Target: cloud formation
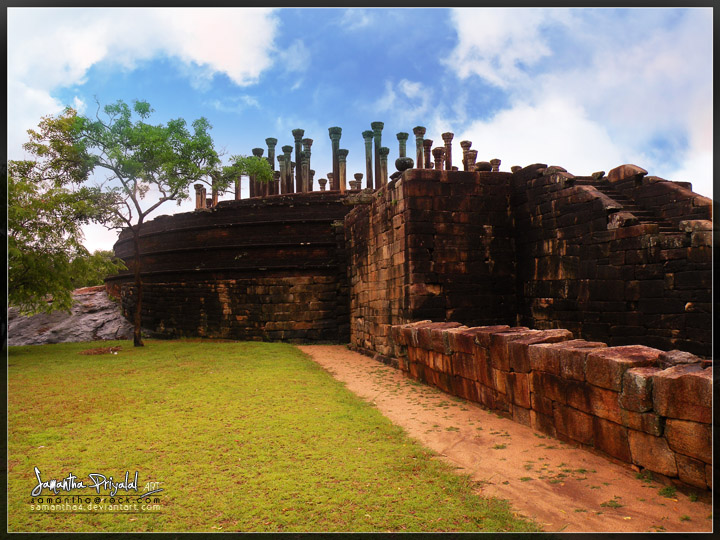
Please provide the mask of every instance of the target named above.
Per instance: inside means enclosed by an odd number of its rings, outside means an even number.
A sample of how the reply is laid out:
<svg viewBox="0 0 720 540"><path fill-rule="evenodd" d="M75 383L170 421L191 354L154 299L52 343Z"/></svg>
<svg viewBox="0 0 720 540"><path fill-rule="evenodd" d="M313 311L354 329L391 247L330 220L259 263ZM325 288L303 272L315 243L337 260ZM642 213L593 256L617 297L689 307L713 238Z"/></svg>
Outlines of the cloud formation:
<svg viewBox="0 0 720 540"><path fill-rule="evenodd" d="M670 10L621 10L507 9L454 9L451 18L459 39L446 66L461 79L476 77L505 91L516 109L500 113L497 117L474 123L475 127L503 126L505 117L515 117L522 138L534 138L536 146L546 146L550 139L560 147L572 148L578 139L594 146L592 154L599 163L621 164L611 159L648 160L637 164L659 176L693 182L694 189L709 196L712 191L712 9ZM550 126L532 121L543 116L553 125L550 111L560 114L562 122L571 122L574 139L548 134ZM576 160L577 155L565 151L563 161ZM592 138L599 133L607 133L607 139L599 142ZM564 112L556 105L565 103Z"/></svg>
<svg viewBox="0 0 720 540"><path fill-rule="evenodd" d="M82 84L89 69L100 62L114 63L126 70L132 70L138 63L160 56L175 58L185 65L187 75L193 78L193 85L204 88L216 73L222 73L240 87L256 83L262 72L273 64L273 44L278 31L279 22L273 10L242 8L214 9L210 8L120 8L98 9L62 8L8 8L8 152L11 156L25 139L25 131L35 126L43 115L59 112L64 104L53 97L53 91L59 88Z"/></svg>

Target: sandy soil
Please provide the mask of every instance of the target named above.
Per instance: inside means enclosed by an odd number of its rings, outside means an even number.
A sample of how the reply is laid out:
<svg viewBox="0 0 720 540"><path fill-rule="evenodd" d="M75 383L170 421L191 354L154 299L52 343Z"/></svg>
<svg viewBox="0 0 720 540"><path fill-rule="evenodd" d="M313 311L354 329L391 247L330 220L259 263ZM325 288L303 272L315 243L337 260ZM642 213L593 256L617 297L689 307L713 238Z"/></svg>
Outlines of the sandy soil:
<svg viewBox="0 0 720 540"><path fill-rule="evenodd" d="M480 494L509 500L518 514L534 519L548 532L646 532L663 531L712 532L711 506L706 495L695 503L679 491L671 498L659 496L662 484L640 480L632 469L612 462L587 450L576 448L488 411L475 404L444 393L438 389L414 381L399 371L340 345L309 345L298 347L356 394L372 403L389 419L406 430L409 435L437 453L460 472L470 474L472 479L481 483Z"/></svg>

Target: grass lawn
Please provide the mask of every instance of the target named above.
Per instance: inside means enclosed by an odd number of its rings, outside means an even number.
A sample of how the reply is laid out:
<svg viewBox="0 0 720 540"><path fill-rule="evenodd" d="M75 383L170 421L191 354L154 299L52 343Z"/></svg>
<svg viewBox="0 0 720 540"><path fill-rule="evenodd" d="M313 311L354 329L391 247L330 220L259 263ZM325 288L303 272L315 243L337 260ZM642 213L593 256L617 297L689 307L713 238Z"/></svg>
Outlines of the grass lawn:
<svg viewBox="0 0 720 540"><path fill-rule="evenodd" d="M147 340L146 347L136 349L128 342L79 343L9 348L8 365L8 531L151 531L158 532L205 531L537 531L537 525L516 517L505 501L478 498L475 485L411 439L366 402L356 397L292 345L274 343ZM117 496L133 495L131 505L149 482L160 482L155 511L140 510L80 513L31 510L31 492L38 482L33 468L39 468L43 481L66 479L70 473L88 486L91 472L119 480L138 471L138 491L118 491ZM117 355L80 355L85 349L122 345ZM59 497L98 497L97 490L59 491ZM102 489L100 495L108 504L108 489Z"/></svg>

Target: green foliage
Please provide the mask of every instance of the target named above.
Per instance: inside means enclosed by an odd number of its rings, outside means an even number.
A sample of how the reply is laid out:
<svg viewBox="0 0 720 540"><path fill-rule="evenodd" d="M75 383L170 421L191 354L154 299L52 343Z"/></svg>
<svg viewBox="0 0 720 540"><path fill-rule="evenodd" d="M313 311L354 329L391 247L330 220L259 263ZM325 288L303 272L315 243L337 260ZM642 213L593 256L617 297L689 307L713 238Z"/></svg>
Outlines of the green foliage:
<svg viewBox="0 0 720 540"><path fill-rule="evenodd" d="M190 128L184 119L173 119L164 124L151 124L146 121L154 111L148 102L135 100L132 109L124 101L120 100L103 108L104 117L97 113L96 118L80 117L76 126L77 144L90 154L94 167L103 169L108 173L102 190L112 198L114 214L125 225L142 224L146 216L167 201L181 202L189 197L189 186L197 182L208 183L221 162L209 134L211 126L205 118L195 119ZM218 175L218 189L226 187L230 179ZM144 206L141 201L152 191L156 198Z"/></svg>
<svg viewBox="0 0 720 540"><path fill-rule="evenodd" d="M7 178L8 268L8 300L10 305L18 307L24 314L70 309L73 301L72 290L90 283L101 283L103 278L123 268L122 263L106 255L91 255L83 245L82 224L107 222L110 199L97 188L83 186L91 167L91 160L82 146L74 146L76 112L68 108L60 117L45 117L40 123L37 131L29 130L30 141L23 147L39 159L8 162Z"/></svg>
<svg viewBox="0 0 720 540"><path fill-rule="evenodd" d="M677 490L675 486L670 485L663 488L658 491L658 494L666 498L673 498L676 494Z"/></svg>
<svg viewBox="0 0 720 540"><path fill-rule="evenodd" d="M234 155L230 157L232 163L230 166L223 168L223 178L228 182L237 178L241 175L253 176L258 181L265 183L270 182L273 178L273 171L268 161L262 157L252 156Z"/></svg>

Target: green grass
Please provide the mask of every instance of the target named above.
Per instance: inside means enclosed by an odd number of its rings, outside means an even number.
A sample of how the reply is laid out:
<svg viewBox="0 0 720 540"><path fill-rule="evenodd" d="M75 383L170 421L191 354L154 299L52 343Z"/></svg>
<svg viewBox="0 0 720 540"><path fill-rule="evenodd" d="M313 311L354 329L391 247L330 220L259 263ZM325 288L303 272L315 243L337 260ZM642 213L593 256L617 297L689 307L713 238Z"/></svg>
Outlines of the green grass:
<svg viewBox="0 0 720 540"><path fill-rule="evenodd" d="M669 498L673 498L676 494L677 490L675 486L667 486L657 491L659 492L657 493L663 497Z"/></svg>
<svg viewBox="0 0 720 540"><path fill-rule="evenodd" d="M538 531L537 524L517 518L506 501L478 497L476 483L456 472L386 419L373 406L354 395L292 345L285 344L147 340L145 348L132 348L127 341L9 348L8 365L8 531L78 531L109 532L258 531ZM65 478L70 472L85 482L91 472L119 478L138 471L141 494L147 482L160 482L159 513L74 514L30 511L30 492L37 483L33 468L38 466L44 480ZM118 355L79 355L79 351L98 346L123 345Z"/></svg>

